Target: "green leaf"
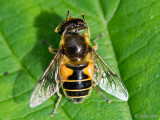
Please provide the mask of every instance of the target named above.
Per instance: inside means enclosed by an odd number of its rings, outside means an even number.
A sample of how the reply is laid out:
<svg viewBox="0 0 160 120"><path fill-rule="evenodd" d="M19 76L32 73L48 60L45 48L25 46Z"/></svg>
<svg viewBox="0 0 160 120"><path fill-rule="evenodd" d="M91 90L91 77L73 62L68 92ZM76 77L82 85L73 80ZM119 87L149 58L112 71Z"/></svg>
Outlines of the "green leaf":
<svg viewBox="0 0 160 120"><path fill-rule="evenodd" d="M158 119L159 112L159 90L158 88L160 84L159 79L159 57L160 59L159 50L160 52L159 43L159 12L158 12L160 5L158 1L149 1L121 0L96 0L92 1L82 0L78 1L74 0L22 0L18 1L8 0L0 0L0 80L0 119L4 120L7 119L25 120L36 119L42 120L46 119L67 120L88 120L92 119L97 120L122 120L139 119L145 117L149 119ZM93 89L91 95L85 99L83 103L75 104L63 95L62 100L59 105L54 118L49 116L53 109L57 99L57 95L55 95L36 108L32 109L29 106L29 99L34 86L47 67L54 55L49 53L46 45L42 44L41 40L45 39L52 44L54 48L58 48L60 39L60 35L56 34L54 31L58 24L66 18L67 10L69 9L72 15L80 18L82 13L85 13L85 18L91 31L91 38L92 40L102 32L105 36L98 41L97 40L99 47L98 52L102 57L121 78L129 91L130 98L128 102L122 101L106 93L105 94L113 101L108 105L102 96ZM8 73L8 75L4 75L4 73Z"/></svg>
<svg viewBox="0 0 160 120"><path fill-rule="evenodd" d="M160 82L160 63L159 65L160 59L160 29L159 31L160 25L160 1L156 1L144 0L140 1L136 0L122 0L116 13L111 21L110 21L108 26L110 35L116 56L121 76L128 89L130 96L128 103L131 113L133 119L142 119L155 120L160 119L160 101L159 103L160 97L160 88L159 90Z"/></svg>

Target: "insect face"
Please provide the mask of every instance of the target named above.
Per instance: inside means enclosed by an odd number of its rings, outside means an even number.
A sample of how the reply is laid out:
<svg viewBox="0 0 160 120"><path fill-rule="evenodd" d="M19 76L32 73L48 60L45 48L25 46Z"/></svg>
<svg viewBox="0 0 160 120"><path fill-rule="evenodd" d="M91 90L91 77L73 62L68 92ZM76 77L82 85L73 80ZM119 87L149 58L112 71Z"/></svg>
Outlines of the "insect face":
<svg viewBox="0 0 160 120"><path fill-rule="evenodd" d="M84 18L84 15L82 15L83 19L76 18L71 16L70 14L69 16L69 10L65 21L62 22L55 30L56 33L63 34L73 34L77 33L86 29L88 29L86 22Z"/></svg>
<svg viewBox="0 0 160 120"><path fill-rule="evenodd" d="M60 29L61 33L65 32L68 33L76 33L85 29L86 29L86 27L84 21L81 19L77 19L71 18L73 19L64 21Z"/></svg>

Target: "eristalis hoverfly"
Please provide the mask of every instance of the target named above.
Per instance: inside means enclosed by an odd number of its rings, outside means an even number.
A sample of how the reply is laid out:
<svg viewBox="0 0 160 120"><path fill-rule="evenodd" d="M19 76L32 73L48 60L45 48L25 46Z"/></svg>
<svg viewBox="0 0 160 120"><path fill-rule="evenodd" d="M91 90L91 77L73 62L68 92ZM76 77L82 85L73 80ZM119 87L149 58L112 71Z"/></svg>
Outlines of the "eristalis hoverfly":
<svg viewBox="0 0 160 120"><path fill-rule="evenodd" d="M92 87L94 87L107 101L109 104L110 100L95 86L97 85L105 91L110 94L122 100L127 101L129 96L126 88L119 78L97 53L96 50L98 47L95 42L95 46L92 47L90 43L90 31L85 20L84 15L82 15L82 19L73 17L69 14L69 10L65 21L58 25L54 32L61 34L61 39L59 47L59 50L54 49L49 45L49 51L56 54L52 60L50 64L36 85L32 93L30 100L30 107L36 107L56 93L58 94L58 99L56 104L51 115L53 117L61 100L62 96L59 90L61 86L66 97L72 100L76 103L80 103L83 99L87 97L91 91ZM87 33L81 32L87 29Z"/></svg>

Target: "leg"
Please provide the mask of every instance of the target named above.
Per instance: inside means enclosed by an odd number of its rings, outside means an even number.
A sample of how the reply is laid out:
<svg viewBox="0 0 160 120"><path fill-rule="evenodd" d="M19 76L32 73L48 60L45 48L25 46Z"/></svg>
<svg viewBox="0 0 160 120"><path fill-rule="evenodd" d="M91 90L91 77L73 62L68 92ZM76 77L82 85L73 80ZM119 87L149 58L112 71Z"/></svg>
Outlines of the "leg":
<svg viewBox="0 0 160 120"><path fill-rule="evenodd" d="M50 53L52 53L56 54L58 51L58 49L55 49L51 47L53 46L46 41L47 40L42 40L42 43L47 44L45 45L50 46L48 48Z"/></svg>
<svg viewBox="0 0 160 120"><path fill-rule="evenodd" d="M55 32L59 34L62 34L61 31L57 30L62 26L62 23L61 23L56 27Z"/></svg>
<svg viewBox="0 0 160 120"><path fill-rule="evenodd" d="M95 84L93 85L96 90L106 99L109 104L111 101L112 100L109 100L97 87L96 88L96 84Z"/></svg>
<svg viewBox="0 0 160 120"><path fill-rule="evenodd" d="M84 15L83 13L82 16L84 22L86 26L89 39L90 39L90 31L88 26L85 20Z"/></svg>
<svg viewBox="0 0 160 120"><path fill-rule="evenodd" d="M98 49L98 44L95 42L103 36L103 34L101 34L93 40L93 42L95 46L92 47L96 50Z"/></svg>
<svg viewBox="0 0 160 120"><path fill-rule="evenodd" d="M59 91L59 87L58 86L59 82L58 81L56 87L57 91L58 99L54 108L51 114L50 114L53 118L54 116L54 115L59 104L61 100L62 96L62 95Z"/></svg>
<svg viewBox="0 0 160 120"><path fill-rule="evenodd" d="M51 46L48 47L50 53L52 53L56 54L58 51L58 49L51 48L53 47Z"/></svg>

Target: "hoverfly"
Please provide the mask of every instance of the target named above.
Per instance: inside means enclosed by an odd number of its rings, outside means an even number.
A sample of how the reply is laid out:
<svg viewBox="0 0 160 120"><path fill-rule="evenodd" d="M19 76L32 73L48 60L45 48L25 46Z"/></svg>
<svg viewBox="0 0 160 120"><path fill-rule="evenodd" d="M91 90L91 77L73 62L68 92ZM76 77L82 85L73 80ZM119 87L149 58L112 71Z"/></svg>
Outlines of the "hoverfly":
<svg viewBox="0 0 160 120"><path fill-rule="evenodd" d="M80 103L83 99L87 97L91 91L92 86L109 102L111 101L95 86L97 85L105 91L110 94L122 100L127 101L129 96L126 88L120 79L98 54L95 50L98 48L97 43L93 48L90 44L90 31L83 14L82 19L73 17L69 14L69 10L65 21L58 25L54 32L61 34L61 39L59 47L59 50L54 49L49 45L49 51L56 54L52 60L50 64L36 85L32 93L30 100L30 107L36 107L56 93L58 94L58 99L51 115L54 116L57 108L61 100L62 96L59 90L61 86L66 97L72 100L76 103ZM81 32L87 29L87 33Z"/></svg>

